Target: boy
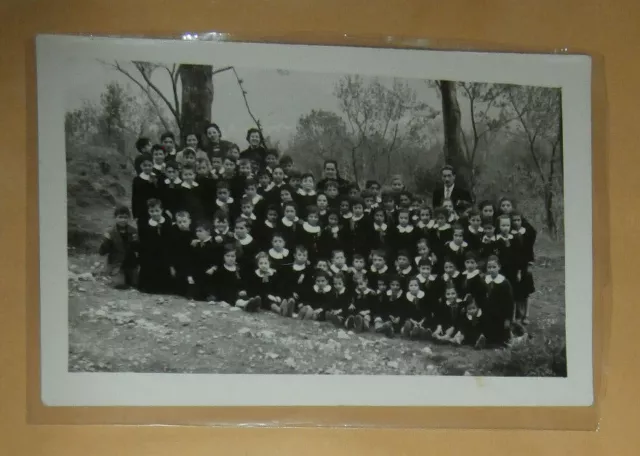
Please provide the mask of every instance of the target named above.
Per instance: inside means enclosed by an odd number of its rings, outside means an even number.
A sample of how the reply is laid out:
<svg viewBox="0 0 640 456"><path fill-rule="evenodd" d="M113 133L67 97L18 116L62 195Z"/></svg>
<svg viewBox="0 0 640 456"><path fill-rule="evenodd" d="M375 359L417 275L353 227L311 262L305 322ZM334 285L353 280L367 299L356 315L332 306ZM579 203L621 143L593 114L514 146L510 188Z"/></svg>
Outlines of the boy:
<svg viewBox="0 0 640 456"><path fill-rule="evenodd" d="M379 206L375 199L375 194L369 190L365 190L361 195L364 202L364 213L371 216L371 212Z"/></svg>
<svg viewBox="0 0 640 456"><path fill-rule="evenodd" d="M327 226L323 228L320 241L319 254L321 258L331 258L331 253L335 250L344 250L348 244L348 234L344 228L339 223L339 214L334 210L329 210L327 214Z"/></svg>
<svg viewBox="0 0 640 456"><path fill-rule="evenodd" d="M152 171L157 177L159 181L163 181L165 176L165 152L162 146L156 145L152 147L153 170Z"/></svg>
<svg viewBox="0 0 640 456"><path fill-rule="evenodd" d="M396 202L394 194L390 192L386 192L382 194L382 206L385 212L385 223L389 226L396 226L398 223L396 209Z"/></svg>
<svg viewBox="0 0 640 456"><path fill-rule="evenodd" d="M159 186L163 206L171 218L174 218L180 204L180 195L181 193L180 188L182 181L179 176L179 168L177 162L168 162L165 167L165 178Z"/></svg>
<svg viewBox="0 0 640 456"><path fill-rule="evenodd" d="M133 218L137 223L139 232L148 220L148 214L147 201L161 197L161 193L157 183L156 177L152 173L153 164L150 155L143 155L140 161L140 174L133 178L132 189L131 206Z"/></svg>
<svg viewBox="0 0 640 456"><path fill-rule="evenodd" d="M175 136L172 132L168 131L160 135L160 140L164 149L166 156L167 161L177 161L177 154L175 140Z"/></svg>
<svg viewBox="0 0 640 456"><path fill-rule="evenodd" d="M267 191L265 189L265 194L263 195L267 201L271 204L281 204L280 192L283 187L288 188L285 180L285 176L284 171L281 167L277 167L273 170L272 177L272 184L271 189Z"/></svg>
<svg viewBox="0 0 640 456"><path fill-rule="evenodd" d="M363 255L366 255L374 248L372 224L371 220L365 213L365 204L362 198L356 197L351 202L352 217L349 225L350 227L350 236L353 241L353 252Z"/></svg>
<svg viewBox="0 0 640 456"><path fill-rule="evenodd" d="M258 187L257 182L253 179L247 179L245 183L244 198L248 198L251 202L253 206L253 212L260 221L264 218L265 204L266 204L264 199L257 191Z"/></svg>
<svg viewBox="0 0 640 456"><path fill-rule="evenodd" d="M287 155L283 155L280 160L279 165L283 169L286 179L289 175L289 174L293 168L294 164L294 162L291 156Z"/></svg>
<svg viewBox="0 0 640 456"><path fill-rule="evenodd" d="M114 210L115 225L108 231L104 235L104 237L99 249L99 255L107 255L106 275L111 276L112 286L117 289L125 289L137 285L137 261L138 239L137 229L129 224L131 215L129 209L125 206L119 206Z"/></svg>
<svg viewBox="0 0 640 456"><path fill-rule="evenodd" d="M291 265L290 256L290 250L285 247L285 240L283 235L277 231L273 233L271 243L271 247L268 251L268 256L271 264L274 269L279 272L286 266Z"/></svg>
<svg viewBox="0 0 640 456"><path fill-rule="evenodd" d="M374 197L374 202L375 206L380 206L382 203L381 191L381 187L380 183L374 180L367 180L365 184L366 190L372 193Z"/></svg>
<svg viewBox="0 0 640 456"><path fill-rule="evenodd" d="M303 304L297 317L303 320L316 320L321 321L325 320L325 313L331 307L333 297L331 284L329 286L329 275L325 272L320 270L315 273L314 284L308 291L304 299Z"/></svg>
<svg viewBox="0 0 640 456"><path fill-rule="evenodd" d="M437 208L434 214L436 222L432 232L432 248L433 252L438 259L444 258L445 250L445 246L453 239L453 233L450 225L447 221L448 214L444 208ZM442 266L439 261L439 266Z"/></svg>
<svg viewBox="0 0 640 456"><path fill-rule="evenodd" d="M331 258L331 264L329 267L330 271L333 275L341 273L342 274L349 274L349 268L346 263L346 258L344 250L333 250ZM364 269L364 263L361 268Z"/></svg>
<svg viewBox="0 0 640 456"><path fill-rule="evenodd" d="M151 199L147 202L148 216L148 220L144 224L139 231L140 241L140 261L139 288L141 292L150 293L163 293L169 291L171 279L170 270L170 266L168 258L168 242L170 234L170 221L163 216L163 210L161 201L157 199Z"/></svg>
<svg viewBox="0 0 640 456"><path fill-rule="evenodd" d="M201 301L208 299L212 289L212 278L217 269L218 260L216 257L216 249L212 239L210 225L206 222L201 222L196 225L195 233L197 240L191 247L192 251L191 254L192 262L189 275L187 276L188 288L188 298Z"/></svg>
<svg viewBox="0 0 640 456"><path fill-rule="evenodd" d="M399 250L397 255L396 264L397 275L406 283L410 277L414 277L415 272L410 259L411 257L408 251L404 250Z"/></svg>
<svg viewBox="0 0 640 456"><path fill-rule="evenodd" d="M301 208L306 208L317 204L317 194L315 190L315 182L314 177L312 173L306 173L302 175L300 187L295 191L295 199ZM303 212L302 217L307 216ZM293 188L293 186L290 180L290 184Z"/></svg>
<svg viewBox="0 0 640 456"><path fill-rule="evenodd" d="M373 220L371 236L371 240L370 247L373 249L380 249L385 248L389 232L388 227L386 220L386 216L385 211L382 207L378 207L373 210Z"/></svg>
<svg viewBox="0 0 640 456"><path fill-rule="evenodd" d="M174 279L174 291L179 295L186 296L190 290L188 290L188 279L192 264L192 242L196 234L192 229L190 215L185 211L179 211L174 215L175 219L170 231L170 255L169 260L171 277Z"/></svg>
<svg viewBox="0 0 640 456"><path fill-rule="evenodd" d="M325 181L324 190L324 194L326 195L328 202L328 207L334 209L338 209L340 201L339 196L339 185L337 181L331 180Z"/></svg>
<svg viewBox="0 0 640 456"><path fill-rule="evenodd" d="M298 170L292 169L288 171L285 171L287 182L292 191L293 194L296 194L301 187L302 174Z"/></svg>
<svg viewBox="0 0 640 456"><path fill-rule="evenodd" d="M230 190L229 185L227 181L221 180L216 185L216 197L214 209L217 211L222 211L226 212L229 218L233 219L235 215L234 199L230 195Z"/></svg>
<svg viewBox="0 0 640 456"><path fill-rule="evenodd" d="M368 272L368 283L370 288L377 286L378 279L382 276L389 273L389 269L386 263L385 252L382 250L376 250L372 252L372 263L373 263Z"/></svg>
<svg viewBox="0 0 640 456"><path fill-rule="evenodd" d="M293 202L285 202L283 208L283 216L280 221L279 231L285 236L286 245L290 248L297 246L298 238L299 219L297 216L297 205Z"/></svg>
<svg viewBox="0 0 640 456"><path fill-rule="evenodd" d="M265 211L264 221L257 223L253 229L253 235L257 240L262 249L265 250L271 246L272 239L278 228L278 221L279 215L278 208L274 205L268 205Z"/></svg>
<svg viewBox="0 0 640 456"><path fill-rule="evenodd" d="M376 294L368 285L367 277L361 276L355 276L356 285L355 292L353 296L353 306L355 309L348 308L350 314L345 321L345 325L347 329L352 329L356 332L362 332L369 329L372 318L372 312L376 307Z"/></svg>
<svg viewBox="0 0 640 456"><path fill-rule="evenodd" d="M248 197L244 197L241 201L241 211L239 217L247 222L248 227L250 229L257 224L257 218L254 212L254 207L252 199Z"/></svg>
<svg viewBox="0 0 640 456"><path fill-rule="evenodd" d="M220 155L213 155L211 158L211 176L214 180L225 179L225 170L223 166L223 157Z"/></svg>
<svg viewBox="0 0 640 456"><path fill-rule="evenodd" d="M140 165L145 156L150 155L152 149L152 145L150 139L146 137L141 137L136 140L135 146L138 152L138 154L134 160L134 168L137 175L142 171Z"/></svg>
<svg viewBox="0 0 640 456"><path fill-rule="evenodd" d="M236 252L239 259L238 263L242 271L247 274L253 271L256 256L259 251L259 247L258 244L249 233L248 223L244 218L240 217L235 220L234 235L234 239L236 243Z"/></svg>
<svg viewBox="0 0 640 456"><path fill-rule="evenodd" d="M273 184L271 174L265 171L258 174L258 186L257 191L259 195L265 198L268 193L272 190L275 184Z"/></svg>
<svg viewBox="0 0 640 456"><path fill-rule="evenodd" d="M293 312L293 306L301 304L301 299L307 294L313 284L313 272L308 265L308 255L306 250L302 245L295 248L294 260L293 264L284 267L282 274L283 283L281 287L283 299L291 298L291 308L286 309L284 313L290 316Z"/></svg>
<svg viewBox="0 0 640 456"><path fill-rule="evenodd" d="M177 209L185 210L196 220L204 219L207 215L205 212L205 207L203 203L204 196L199 185L196 181L195 167L187 164L183 166L182 173L182 183L180 187L179 205Z"/></svg>
<svg viewBox="0 0 640 456"><path fill-rule="evenodd" d="M346 285L346 276L340 272L333 275L332 279L333 287L333 295L331 301L330 307L325 314L326 319L338 327L342 327L344 323L344 319L343 314L352 302L352 295Z"/></svg>
<svg viewBox="0 0 640 456"><path fill-rule="evenodd" d="M278 151L274 149L268 149L265 158L265 167L264 171L270 174L272 174L276 166L278 166Z"/></svg>
<svg viewBox="0 0 640 456"><path fill-rule="evenodd" d="M480 212L476 211L470 211L468 217L468 224L465 230L464 237L465 241L469 244L469 249L474 252L479 253L482 245L482 238L483 234L482 221L481 217Z"/></svg>
<svg viewBox="0 0 640 456"><path fill-rule="evenodd" d="M215 297L218 302L223 302L242 309L248 312L257 312L261 306L261 300L259 296L251 297L248 295L247 282L244 278L245 277L236 263L236 251L234 245L227 245L224 249L223 264L215 272L213 278L213 282L215 293Z"/></svg>
<svg viewBox="0 0 640 456"><path fill-rule="evenodd" d="M221 264L224 251L224 246L235 242L234 233L229 228L228 215L223 211L217 211L214 215L214 230L212 234L213 240L216 247L216 257Z"/></svg>
<svg viewBox="0 0 640 456"><path fill-rule="evenodd" d="M246 159L241 159L238 163L238 170L237 175L232 178L229 183L230 192L232 197L237 200L240 200L243 196L246 185L246 181L251 178L252 178L250 161Z"/></svg>

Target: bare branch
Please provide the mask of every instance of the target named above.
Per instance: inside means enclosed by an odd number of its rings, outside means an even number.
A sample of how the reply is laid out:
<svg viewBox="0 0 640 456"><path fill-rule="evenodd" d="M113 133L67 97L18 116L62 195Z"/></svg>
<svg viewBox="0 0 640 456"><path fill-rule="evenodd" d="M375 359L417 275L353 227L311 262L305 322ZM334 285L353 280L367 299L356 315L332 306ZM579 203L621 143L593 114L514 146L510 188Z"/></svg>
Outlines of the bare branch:
<svg viewBox="0 0 640 456"><path fill-rule="evenodd" d="M140 74L148 86L160 97L170 110L176 119L177 123L181 130L182 130L181 126L180 109L179 105L173 106L171 103L157 86L151 82L149 75L147 73L143 64L139 62L133 62L134 65L138 70ZM116 61L119 71L122 71L119 66Z"/></svg>

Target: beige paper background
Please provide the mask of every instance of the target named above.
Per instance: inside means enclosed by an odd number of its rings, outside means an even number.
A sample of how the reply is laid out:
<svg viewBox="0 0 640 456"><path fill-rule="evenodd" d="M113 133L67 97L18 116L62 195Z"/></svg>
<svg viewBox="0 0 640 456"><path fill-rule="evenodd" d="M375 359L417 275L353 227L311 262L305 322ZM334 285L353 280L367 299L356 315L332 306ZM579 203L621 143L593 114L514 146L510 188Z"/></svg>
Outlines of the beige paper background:
<svg viewBox="0 0 640 456"><path fill-rule="evenodd" d="M640 75L636 52L639 35L640 5L633 0L600 2L594 0L518 2L513 0L489 1L369 1L247 0L192 1L28 1L3 1L0 8L3 25L0 35L0 86L2 112L3 176L0 180L2 215L0 274L0 367L0 454L94 455L109 454L343 454L408 454L442 450L450 454L634 454L638 444L638 364L635 334L638 313L633 286L637 268L629 265L638 249L634 204L637 190L638 145L635 83ZM566 48L602 56L595 64L604 64L609 111L607 148L594 149L595 254L596 276L597 363L604 366L605 382L597 381L600 421L599 432L456 431L428 430L233 429L100 426L54 426L27 423L76 422L232 421L290 417L329 423L345 417L373 423L394 422L401 426L436 425L526 426L558 428L590 428L595 424L596 409L526 410L461 410L425 409L409 410L326 409L264 410L161 409L59 410L43 409L37 402L37 296L37 219L35 110L33 37L37 33L80 33L165 36L209 30L223 31L249 38L286 36L309 41L337 43L342 34L371 38L366 43L375 45L379 36L421 37L503 45L502 49L540 49ZM603 145L604 110L594 112L598 147ZM614 281L609 285L609 250ZM593 107L604 108L598 92Z"/></svg>

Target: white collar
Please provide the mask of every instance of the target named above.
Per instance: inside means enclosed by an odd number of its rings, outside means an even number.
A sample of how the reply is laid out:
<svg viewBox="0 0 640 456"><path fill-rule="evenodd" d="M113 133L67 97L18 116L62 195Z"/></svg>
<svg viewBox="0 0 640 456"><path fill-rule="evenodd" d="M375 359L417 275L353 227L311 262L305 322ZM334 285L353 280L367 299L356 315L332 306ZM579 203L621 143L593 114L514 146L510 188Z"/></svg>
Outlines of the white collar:
<svg viewBox="0 0 640 456"><path fill-rule="evenodd" d="M216 199L216 205L220 207L225 207L223 206L227 205L233 204L234 201L232 197L229 197L225 203L217 198Z"/></svg>
<svg viewBox="0 0 640 456"><path fill-rule="evenodd" d="M410 274L412 270L412 266L410 265L403 270L398 269L398 273L405 275L406 275Z"/></svg>
<svg viewBox="0 0 640 456"><path fill-rule="evenodd" d="M398 225L397 228L399 233L410 233L412 232L414 228L412 225L408 225L405 227Z"/></svg>
<svg viewBox="0 0 640 456"><path fill-rule="evenodd" d="M254 206L258 204L263 198L261 195L255 195L251 200Z"/></svg>
<svg viewBox="0 0 640 456"><path fill-rule="evenodd" d="M234 233L234 237L241 245L245 246L251 243L253 240L252 236L249 234L243 239L239 239Z"/></svg>
<svg viewBox="0 0 640 456"><path fill-rule="evenodd" d="M454 302L449 303L445 298L445 304L449 307L451 307L454 303ZM459 304L458 305L463 302L461 299L457 299L456 297L455 301L455 304Z"/></svg>
<svg viewBox="0 0 640 456"><path fill-rule="evenodd" d="M518 234L522 235L526 233L526 229L523 227L519 228L521 229L516 230L512 230L511 233L514 234Z"/></svg>
<svg viewBox="0 0 640 456"><path fill-rule="evenodd" d="M176 177L172 182L169 178L165 179L164 183L168 185L171 184L181 184L182 182L182 180L178 177Z"/></svg>
<svg viewBox="0 0 640 456"><path fill-rule="evenodd" d="M388 224L384 223L381 225L377 225L375 222L374 225L374 230L378 232L381 231L383 232L386 231L387 227L387 225Z"/></svg>
<svg viewBox="0 0 640 456"><path fill-rule="evenodd" d="M224 264L223 263L224 268L229 271L232 272L236 272L237 268L235 265L230 267L228 265Z"/></svg>
<svg viewBox="0 0 640 456"><path fill-rule="evenodd" d="M466 276L467 279L470 279L478 275L480 271L479 270L478 268L470 273L467 271L466 270L461 273Z"/></svg>
<svg viewBox="0 0 640 456"><path fill-rule="evenodd" d="M341 295L345 293L347 289L345 288L347 287L342 287L342 288L340 291L338 288L334 287L334 290L338 293L336 294Z"/></svg>
<svg viewBox="0 0 640 456"><path fill-rule="evenodd" d="M418 266L420 262L423 258L420 256L416 256L414 260L416 264L416 266ZM433 262L430 257L433 254L431 253L430 252L430 256L426 259L433 265Z"/></svg>
<svg viewBox="0 0 640 456"><path fill-rule="evenodd" d="M277 252L274 248L269 249L269 254L272 258L276 259L281 260L285 258L289 255L289 250L285 248L281 252Z"/></svg>
<svg viewBox="0 0 640 456"><path fill-rule="evenodd" d="M427 280L428 279L420 274L419 273L416 277L418 281L422 284L424 284Z"/></svg>
<svg viewBox="0 0 640 456"><path fill-rule="evenodd" d="M478 312L476 313L476 317L478 317L482 316L482 309L478 309ZM466 314L468 320L473 320L473 318L470 314Z"/></svg>
<svg viewBox="0 0 640 456"><path fill-rule="evenodd" d="M457 278L460 274L460 272L459 271L455 271L455 273L450 276L446 273L442 274L444 275L442 276L445 281L447 281L451 278L452 279Z"/></svg>
<svg viewBox="0 0 640 456"><path fill-rule="evenodd" d="M372 272L378 274L382 274L386 273L388 269L388 265L385 264L385 265L382 269L378 270L372 265L370 269L371 271Z"/></svg>
<svg viewBox="0 0 640 456"><path fill-rule="evenodd" d="M151 175L143 172L142 171L139 175L140 178L146 181L150 181L151 177Z"/></svg>
<svg viewBox="0 0 640 456"><path fill-rule="evenodd" d="M153 227L155 227L161 225L165 223L165 218L162 216L159 222L152 219L149 219L149 220L148 224Z"/></svg>
<svg viewBox="0 0 640 456"><path fill-rule="evenodd" d="M195 181L193 181L190 186L187 182L182 182L182 184L181 186L188 189L191 189L199 186L199 184Z"/></svg>
<svg viewBox="0 0 640 456"><path fill-rule="evenodd" d="M240 217L251 220L255 221L256 219L256 218L255 214L252 213L248 216L244 214L240 214Z"/></svg>
<svg viewBox="0 0 640 456"><path fill-rule="evenodd" d="M364 214L363 213L360 217L356 217L354 214L352 217L352 221L356 222L362 220L364 218Z"/></svg>
<svg viewBox="0 0 640 456"><path fill-rule="evenodd" d="M343 272L347 272L349 269L347 265L346 264L341 268L336 267L333 263L329 267L331 271L332 271L335 273Z"/></svg>
<svg viewBox="0 0 640 456"><path fill-rule="evenodd" d="M486 275L485 277L485 281L487 284L491 284L492 282L496 284L500 284L504 282L505 278L505 277L500 274L498 274L498 275L494 280L490 275Z"/></svg>
<svg viewBox="0 0 640 456"><path fill-rule="evenodd" d="M418 228L422 229L426 228L428 229L432 229L434 225L434 220L430 220L429 222L425 224L423 221L419 221L417 225L418 227Z"/></svg>
<svg viewBox="0 0 640 456"><path fill-rule="evenodd" d="M306 264L299 265L299 264L294 263L292 266L293 270L299 272L305 270L307 266Z"/></svg>
<svg viewBox="0 0 640 456"><path fill-rule="evenodd" d="M213 177L215 177L223 175L225 171L225 168L221 166L219 170L213 169L211 169L211 173Z"/></svg>
<svg viewBox="0 0 640 456"><path fill-rule="evenodd" d="M462 249L466 248L468 246L467 242L463 241L463 245L459 246L452 241L450 241L449 244L449 248L455 252L459 251L461 247Z"/></svg>
<svg viewBox="0 0 640 456"><path fill-rule="evenodd" d="M299 218L297 217L292 221L289 220L285 217L284 216L281 220L284 226L289 227L293 226L293 225L299 221Z"/></svg>
<svg viewBox="0 0 640 456"><path fill-rule="evenodd" d="M439 226L436 228L440 231L443 231L451 228L451 225L448 223L443 224L445 225Z"/></svg>
<svg viewBox="0 0 640 456"><path fill-rule="evenodd" d="M330 290L331 292L331 287L332 286L328 285L322 290L320 290L318 286L314 284L313 288L316 293L323 293L321 294L328 293Z"/></svg>
<svg viewBox="0 0 640 456"><path fill-rule="evenodd" d="M276 184L275 182L271 182L272 185L273 183L273 188L279 188L277 189L281 188L281 187L286 185L286 182L282 181L284 182L279 183L281 184Z"/></svg>
<svg viewBox="0 0 640 456"><path fill-rule="evenodd" d="M270 268L266 273L263 273L260 269L256 269L255 272L256 275L261 278L274 276L273 275L275 274L275 270Z"/></svg>
<svg viewBox="0 0 640 456"><path fill-rule="evenodd" d="M417 295L418 296L414 295L408 291L406 293L406 297L409 302L413 302L416 298L419 299L420 299L424 298L425 294L426 293L422 290L420 290Z"/></svg>
<svg viewBox="0 0 640 456"><path fill-rule="evenodd" d="M164 171L165 167L166 169L166 164L163 163L162 165L153 164L153 167L155 170Z"/></svg>
<svg viewBox="0 0 640 456"><path fill-rule="evenodd" d="M334 226L329 226L327 227L331 233L338 233L340 230L340 226L338 225Z"/></svg>
<svg viewBox="0 0 640 456"><path fill-rule="evenodd" d="M320 232L321 231L321 227L319 226L312 226L307 222L305 221L303 224L303 229L307 232L312 234L316 234Z"/></svg>
<svg viewBox="0 0 640 456"><path fill-rule="evenodd" d="M264 189L265 192L267 192L271 190L275 187L275 184L273 182L269 182L269 184Z"/></svg>
<svg viewBox="0 0 640 456"><path fill-rule="evenodd" d="M482 242L486 243L487 242L492 242L496 240L496 236L492 236L490 237L486 235L484 235L482 239Z"/></svg>
<svg viewBox="0 0 640 456"><path fill-rule="evenodd" d="M349 213L345 214L341 214L341 218L346 219L352 219L353 215L350 211Z"/></svg>
<svg viewBox="0 0 640 456"><path fill-rule="evenodd" d="M273 229L274 227L274 226L269 220L265 219L264 224L268 227Z"/></svg>
<svg viewBox="0 0 640 456"><path fill-rule="evenodd" d="M475 234L483 233L484 231L482 227L478 227L476 231L475 232L473 228L470 224L468 228L468 229L470 233Z"/></svg>
<svg viewBox="0 0 640 456"><path fill-rule="evenodd" d="M449 222L453 222L459 219L459 216L455 213L453 213L449 215L448 220Z"/></svg>
<svg viewBox="0 0 640 456"><path fill-rule="evenodd" d="M365 289L364 291L360 291L357 287L355 291L358 296L365 296L371 293L373 291L369 288Z"/></svg>
<svg viewBox="0 0 640 456"><path fill-rule="evenodd" d="M228 234L229 232L229 227L227 227L224 232L220 232L216 230L214 230L214 234L217 236L223 236Z"/></svg>
<svg viewBox="0 0 640 456"><path fill-rule="evenodd" d="M402 295L402 291L401 288L395 296L394 296L391 289L386 292L386 295L395 299L397 299Z"/></svg>
<svg viewBox="0 0 640 456"><path fill-rule="evenodd" d="M496 239L511 240L513 239L513 235L512 234L508 234L506 237L501 234L498 234L496 237Z"/></svg>
<svg viewBox="0 0 640 456"><path fill-rule="evenodd" d="M376 196L376 203L378 204L382 203L382 197L380 196Z"/></svg>
<svg viewBox="0 0 640 456"><path fill-rule="evenodd" d="M205 243L210 243L212 241L212 237L210 235L207 239L199 241L199 244L202 245L207 244Z"/></svg>
<svg viewBox="0 0 640 456"><path fill-rule="evenodd" d="M300 188L297 190L297 194L304 196L315 196L316 194L315 190L305 191L304 189Z"/></svg>

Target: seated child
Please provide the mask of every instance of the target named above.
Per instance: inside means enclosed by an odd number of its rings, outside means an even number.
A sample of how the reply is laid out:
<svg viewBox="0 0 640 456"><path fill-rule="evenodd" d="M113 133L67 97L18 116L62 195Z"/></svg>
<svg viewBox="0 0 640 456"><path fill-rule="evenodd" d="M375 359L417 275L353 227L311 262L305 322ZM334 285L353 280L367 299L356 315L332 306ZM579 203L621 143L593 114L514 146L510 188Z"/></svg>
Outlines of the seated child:
<svg viewBox="0 0 640 456"><path fill-rule="evenodd" d="M283 235L278 232L274 232L271 243L271 247L268 252L268 256L271 264L274 269L279 272L286 266L289 266L293 261L290 255L290 250L285 247L285 240Z"/></svg>
<svg viewBox="0 0 640 456"><path fill-rule="evenodd" d="M350 283L348 282L353 282L352 279L355 275L363 275L366 277L367 273L366 266L366 261L364 256L358 254L354 254L352 261L352 265L349 269L348 276L347 275L348 283L345 284L349 287Z"/></svg>
<svg viewBox="0 0 640 456"><path fill-rule="evenodd" d="M296 307L301 307L302 300L306 293L314 283L313 272L308 264L308 255L306 249L302 245L295 248L294 260L292 264L283 268L281 275L282 279L282 283L280 287L285 306L282 310L282 315L287 316L292 316Z"/></svg>
<svg viewBox="0 0 640 456"><path fill-rule="evenodd" d="M279 314L281 313L282 300L279 296L277 271L271 267L268 255L263 252L259 252L255 258L257 268L250 274L251 280L250 292L260 297L262 308L266 310L269 309Z"/></svg>
<svg viewBox="0 0 640 456"><path fill-rule="evenodd" d="M352 301L353 297L346 285L347 277L341 272L337 272L332 276L333 289L333 293L329 302L325 317L327 321L329 321L338 327L343 327L345 318L343 314L350 305Z"/></svg>
<svg viewBox="0 0 640 456"><path fill-rule="evenodd" d="M136 228L129 224L131 216L129 209L125 206L118 206L114 212L115 223L113 227L105 233L99 249L99 255L107 255L106 275L110 277L112 286L117 289L126 289L137 285L138 259L137 260L138 244L138 233Z"/></svg>
<svg viewBox="0 0 640 456"><path fill-rule="evenodd" d="M370 245L372 249L382 249L386 247L386 242L389 237L390 230L388 230L388 226L385 220L385 212L382 207L378 207L372 210L373 219L371 236L371 241Z"/></svg>
<svg viewBox="0 0 640 456"><path fill-rule="evenodd" d="M437 297L438 293L441 288L441 284L438 283L438 276L432 273L433 269L429 260L421 260L418 264L418 269L419 273L415 277L419 283L420 289L426 292L429 292L429 298Z"/></svg>
<svg viewBox="0 0 640 456"><path fill-rule="evenodd" d="M169 260L168 256L171 221L163 216L163 210L161 201L157 199L150 199L147 203L149 217L148 220L139 232L140 241L139 258L140 269L139 276L139 288L141 292L150 293L162 293L169 292L171 280Z"/></svg>
<svg viewBox="0 0 640 456"><path fill-rule="evenodd" d="M242 273L236 262L236 252L234 244L225 246L222 266L215 271L213 278L213 290L215 299L220 302L235 306L249 312L255 312L259 310L262 304L260 296L250 296L248 292L249 287L246 278Z"/></svg>
<svg viewBox="0 0 640 456"><path fill-rule="evenodd" d="M458 345L462 344L469 345L476 348L481 349L486 346L486 338L484 334L487 320L486 316L482 309L478 307L472 296L468 295L463 302L465 311L461 315L459 322L459 327L455 335L451 341Z"/></svg>
<svg viewBox="0 0 640 456"><path fill-rule="evenodd" d="M195 234L197 242L191 244L191 262L187 279L188 287L187 296L191 299L202 301L209 298L213 289L213 275L217 269L217 265L219 260L216 256L216 249L211 237L211 227L208 222L200 222L196 224Z"/></svg>
<svg viewBox="0 0 640 456"><path fill-rule="evenodd" d="M315 282L313 286L306 292L306 296L303 300L303 304L298 314L298 318L305 320L312 320L325 321L325 312L332 307L332 299L333 297L332 288L329 284L329 276L325 271L317 270L314 278Z"/></svg>
<svg viewBox="0 0 640 456"><path fill-rule="evenodd" d="M347 308L345 324L345 327L359 333L369 329L372 319L372 311L376 306L376 296L374 291L369 288L367 278L363 276L355 276L354 280L356 284L355 291L353 295L353 303Z"/></svg>
<svg viewBox="0 0 640 456"><path fill-rule="evenodd" d="M390 308L388 304L389 300L387 295L388 289L388 281L386 277L380 277L378 280L378 286L376 292L376 305L372 310L373 328L376 333L381 333L389 337L393 337L394 333L393 321L391 319Z"/></svg>
<svg viewBox="0 0 640 456"><path fill-rule="evenodd" d="M434 306L432 302L428 302L427 293L421 289L419 280L415 277L409 280L405 297L411 307L410 314L414 317L406 320L401 331L404 336L414 339L425 339L431 337L433 331L432 327L435 323L434 318Z"/></svg>
<svg viewBox="0 0 640 456"><path fill-rule="evenodd" d="M436 339L446 341L450 341L460 328L460 319L464 317L464 310L463 301L458 298L458 292L452 284L448 284L438 304L438 308L436 313L436 317L438 328L433 334Z"/></svg>

